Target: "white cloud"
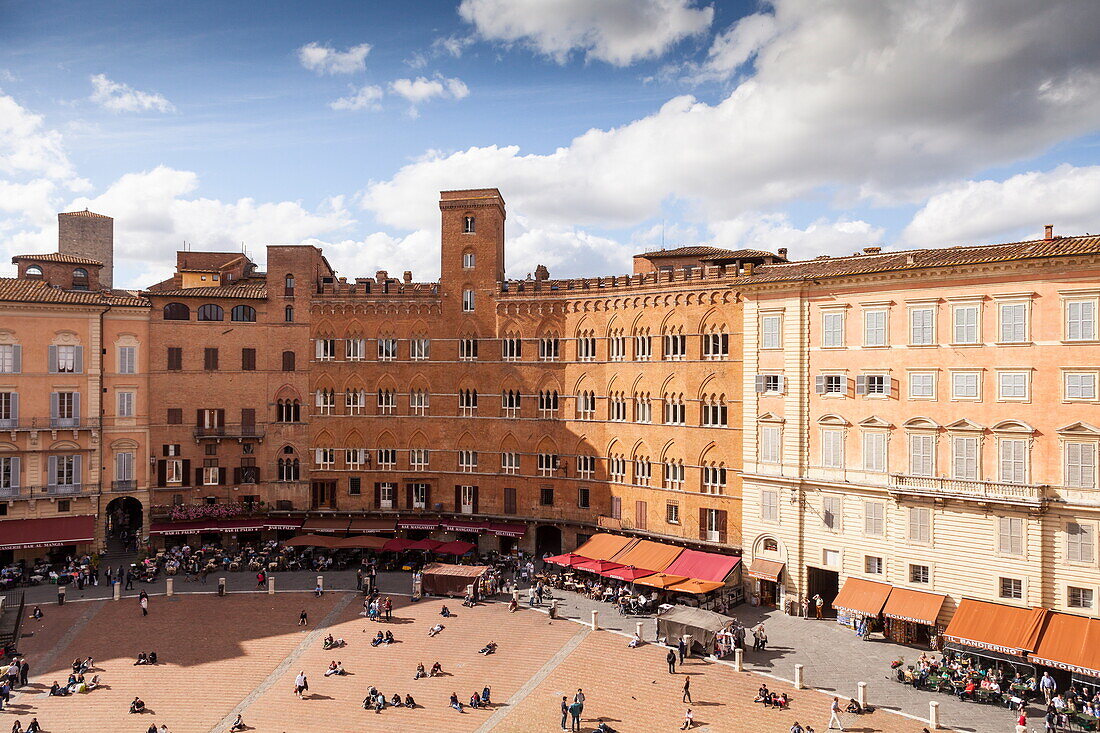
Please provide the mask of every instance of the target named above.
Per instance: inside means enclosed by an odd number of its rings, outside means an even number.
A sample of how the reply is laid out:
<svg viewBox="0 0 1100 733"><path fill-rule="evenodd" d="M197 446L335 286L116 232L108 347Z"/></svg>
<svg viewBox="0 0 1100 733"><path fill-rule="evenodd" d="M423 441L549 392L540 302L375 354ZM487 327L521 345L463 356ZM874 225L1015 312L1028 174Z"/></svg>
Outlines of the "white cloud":
<svg viewBox="0 0 1100 733"><path fill-rule="evenodd" d="M311 42L299 48L297 52L300 64L305 68L320 74L348 74L365 70L365 60L371 49L371 45L366 43L350 47L345 51L339 51L335 48L330 46L323 46L315 42Z"/></svg>
<svg viewBox="0 0 1100 733"><path fill-rule="evenodd" d="M55 130L45 129L42 116L30 112L10 96L0 94L0 175L15 176L41 176L52 179L75 180L75 170L64 149L61 134Z"/></svg>
<svg viewBox="0 0 1100 733"><path fill-rule="evenodd" d="M480 36L488 40L524 44L562 64L574 52L582 52L587 59L601 60L617 66L627 66L640 60L660 57L674 44L688 37L703 33L710 27L714 12L712 6L698 7L693 0L522 0L463 0L458 10L463 19L475 26Z"/></svg>
<svg viewBox="0 0 1100 733"><path fill-rule="evenodd" d="M452 35L435 39L432 44L432 51L436 54L446 54L454 58L460 58L463 54L466 48L473 44L474 40L471 36L465 35Z"/></svg>
<svg viewBox="0 0 1100 733"><path fill-rule="evenodd" d="M410 114L416 116L417 107L421 104L436 98L459 100L469 96L469 89L463 81L457 78L447 78L440 76L431 79L421 76L414 79L401 78L390 83L391 92L403 98L411 104Z"/></svg>
<svg viewBox="0 0 1100 733"><path fill-rule="evenodd" d="M506 194L511 210L529 216L534 226L633 227L679 201L688 218L719 220L776 208L807 197L919 200L914 194L990 167L1032 157L1058 142L1094 131L1100 120L1100 47L1090 29L1100 27L1100 4L1067 2L1037 4L1024 0L1008 0L995 4L957 0L904 4L776 0L774 36L757 50L754 76L740 83L719 103L707 104L689 96L676 97L648 116L617 128L590 130L553 152L532 155L515 146L488 146L447 153L433 151L366 189L360 201L386 225L410 230L433 227L437 190L495 184Z"/></svg>
<svg viewBox="0 0 1100 733"><path fill-rule="evenodd" d="M381 87L374 85L363 85L348 96L337 99L330 103L330 108L337 110L357 110L366 109L377 110L381 108L379 103L383 96L383 91Z"/></svg>
<svg viewBox="0 0 1100 733"><path fill-rule="evenodd" d="M773 39L778 30L774 14L757 13L742 17L723 32L716 36L708 52L707 58L700 68L694 69L693 75L696 81L727 78L752 57L766 44Z"/></svg>
<svg viewBox="0 0 1100 733"><path fill-rule="evenodd" d="M89 99L103 108L116 112L152 112L169 113L175 111L174 105L162 95L157 93L139 91L123 83L112 81L103 74L99 74L89 77L93 87L93 92Z"/></svg>
<svg viewBox="0 0 1100 733"><path fill-rule="evenodd" d="M790 259L811 259L817 255L826 254L837 256L850 255L864 247L881 245L885 234L884 228L874 226L863 220L842 218L834 220L818 219L801 229L793 225L787 216L778 214L750 214L711 223L710 228L715 246L734 249L741 248L756 249L773 252L780 248L786 248Z"/></svg>
<svg viewBox="0 0 1100 733"><path fill-rule="evenodd" d="M8 69L4 68L0 68L0 82L13 82L17 81L17 77Z"/></svg>
<svg viewBox="0 0 1100 733"><path fill-rule="evenodd" d="M1075 167L1066 163L1046 172L1031 171L1012 176L1003 181L984 180L959 183L931 197L915 215L900 238L907 245L917 247L954 245L968 243L1012 241L1042 237L1043 225L1054 224L1058 234L1078 234L1100 231L1100 166Z"/></svg>

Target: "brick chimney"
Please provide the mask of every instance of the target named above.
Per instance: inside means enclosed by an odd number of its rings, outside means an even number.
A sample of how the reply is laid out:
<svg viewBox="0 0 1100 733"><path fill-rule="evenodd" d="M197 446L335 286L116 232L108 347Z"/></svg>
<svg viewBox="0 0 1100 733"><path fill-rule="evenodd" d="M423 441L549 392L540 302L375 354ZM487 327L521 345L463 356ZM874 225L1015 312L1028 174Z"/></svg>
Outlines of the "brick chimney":
<svg viewBox="0 0 1100 733"><path fill-rule="evenodd" d="M1044 239L1049 242L1053 240L1053 225L1045 225L1044 230Z"/></svg>

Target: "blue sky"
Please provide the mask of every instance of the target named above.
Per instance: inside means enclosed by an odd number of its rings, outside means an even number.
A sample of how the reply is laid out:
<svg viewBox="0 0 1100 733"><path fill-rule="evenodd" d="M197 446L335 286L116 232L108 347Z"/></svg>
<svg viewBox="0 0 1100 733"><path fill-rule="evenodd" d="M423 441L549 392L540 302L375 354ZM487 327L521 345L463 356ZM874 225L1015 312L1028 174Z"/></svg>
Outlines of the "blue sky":
<svg viewBox="0 0 1100 733"><path fill-rule="evenodd" d="M184 239L198 249L247 248L262 261L262 244L309 242L321 245L339 270L349 276L413 269L418 278L433 278L438 271L438 189L498 185L509 205L509 276L521 277L543 261L555 276L627 272L632 252L703 241L730 247L789 248L793 257L848 253L865 245L936 246L1027 237L1049 222L1066 234L1100 229L1100 3L934 0L923 2L788 0L764 3L681 0L484 0L278 3L0 2L0 255L53 248L56 211L86 207L116 217L118 282L139 287L163 276Z"/></svg>

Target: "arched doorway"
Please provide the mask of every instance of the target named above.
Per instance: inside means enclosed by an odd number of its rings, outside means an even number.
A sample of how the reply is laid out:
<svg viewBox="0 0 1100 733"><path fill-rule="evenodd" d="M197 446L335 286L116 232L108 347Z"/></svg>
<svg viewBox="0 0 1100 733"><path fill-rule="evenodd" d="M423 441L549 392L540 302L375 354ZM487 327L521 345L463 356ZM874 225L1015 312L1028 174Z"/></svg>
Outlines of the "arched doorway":
<svg viewBox="0 0 1100 733"><path fill-rule="evenodd" d="M559 555L562 551L562 532L558 527L543 525L536 528L536 557L541 557L548 553L551 555Z"/></svg>
<svg viewBox="0 0 1100 733"><path fill-rule="evenodd" d="M124 550L134 548L141 535L143 526L143 508L141 502L134 497L124 496L115 499L108 503L105 513L106 517L106 529L105 533L110 549Z"/></svg>

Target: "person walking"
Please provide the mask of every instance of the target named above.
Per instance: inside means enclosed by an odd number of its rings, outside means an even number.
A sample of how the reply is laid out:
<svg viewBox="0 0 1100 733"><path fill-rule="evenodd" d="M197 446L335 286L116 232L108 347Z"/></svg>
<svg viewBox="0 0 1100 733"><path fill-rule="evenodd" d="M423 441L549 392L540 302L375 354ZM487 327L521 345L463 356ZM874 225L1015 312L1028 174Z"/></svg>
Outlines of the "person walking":
<svg viewBox="0 0 1100 733"><path fill-rule="evenodd" d="M386 621L391 621L392 617L393 603L391 597L387 596L383 602L383 609Z"/></svg>
<svg viewBox="0 0 1100 733"><path fill-rule="evenodd" d="M299 626L303 626L307 625L308 621L308 616L307 612L304 608L300 613L298 624Z"/></svg>
<svg viewBox="0 0 1100 733"><path fill-rule="evenodd" d="M561 715L561 730L566 732L569 712L569 704L566 696L563 696L560 703Z"/></svg>
<svg viewBox="0 0 1100 733"><path fill-rule="evenodd" d="M675 674L675 666L677 657L674 649L670 649L666 656L666 661L668 665L668 670L670 674Z"/></svg>
<svg viewBox="0 0 1100 733"><path fill-rule="evenodd" d="M581 716L583 709L583 704L578 702L573 702L568 708L571 720L571 731L574 731L578 733L581 731Z"/></svg>
<svg viewBox="0 0 1100 733"><path fill-rule="evenodd" d="M20 687L28 685L29 669L29 664L24 656L21 663L19 675L20 683Z"/></svg>
<svg viewBox="0 0 1100 733"><path fill-rule="evenodd" d="M843 724L839 716L841 709L838 697L834 697L830 706L830 716L828 729L832 730L834 726L834 721L836 726L840 731L844 731Z"/></svg>
<svg viewBox="0 0 1100 733"><path fill-rule="evenodd" d="M133 581L133 573L128 569L126 570L125 583L124 590L130 590L134 588Z"/></svg>
<svg viewBox="0 0 1100 733"><path fill-rule="evenodd" d="M356 591L363 591L363 579L364 581L362 566L356 570Z"/></svg>
<svg viewBox="0 0 1100 733"><path fill-rule="evenodd" d="M573 702L581 704L582 708L586 700L586 696L581 688L578 688L574 696Z"/></svg>
<svg viewBox="0 0 1100 733"><path fill-rule="evenodd" d="M139 604L141 608L142 614L143 617L148 616L149 599L147 593L143 590L139 598Z"/></svg>
<svg viewBox="0 0 1100 733"><path fill-rule="evenodd" d="M266 579L265 573L261 570L261 571L257 573L256 577L257 581L257 589L263 588L265 583Z"/></svg>
<svg viewBox="0 0 1100 733"><path fill-rule="evenodd" d="M679 662L682 666L686 658L687 650L687 645L682 636L677 643L677 649Z"/></svg>
<svg viewBox="0 0 1100 733"><path fill-rule="evenodd" d="M688 703L692 703L691 693L690 690L691 676L686 674L685 679L683 687L682 702Z"/></svg>
<svg viewBox="0 0 1100 733"><path fill-rule="evenodd" d="M1021 709L1019 716L1017 720L1015 729L1016 733L1027 733L1028 729L1027 714L1025 709Z"/></svg>
<svg viewBox="0 0 1100 733"><path fill-rule="evenodd" d="M1048 671L1044 671L1039 686L1048 706L1056 692L1057 687L1054 678L1050 675Z"/></svg>

